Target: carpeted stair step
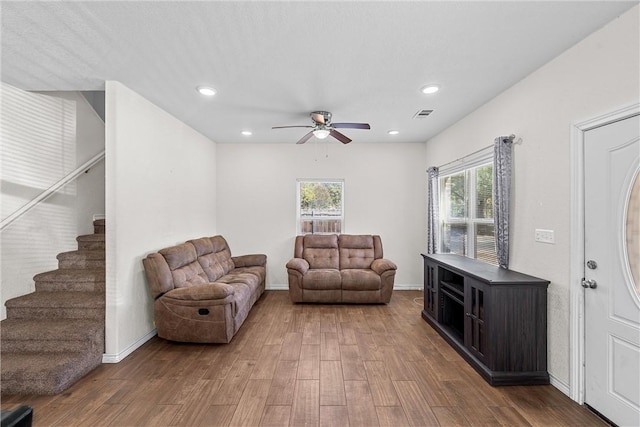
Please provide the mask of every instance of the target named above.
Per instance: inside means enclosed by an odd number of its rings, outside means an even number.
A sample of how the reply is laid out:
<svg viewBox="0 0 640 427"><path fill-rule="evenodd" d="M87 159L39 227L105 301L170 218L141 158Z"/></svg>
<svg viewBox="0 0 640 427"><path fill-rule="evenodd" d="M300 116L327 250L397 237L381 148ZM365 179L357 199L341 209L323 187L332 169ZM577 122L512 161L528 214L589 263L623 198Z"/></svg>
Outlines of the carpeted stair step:
<svg viewBox="0 0 640 427"><path fill-rule="evenodd" d="M104 349L104 324L103 320L85 319L58 319L52 320L6 319L0 322L0 338L2 357L9 353L26 352L41 353L74 352L87 351L103 353Z"/></svg>
<svg viewBox="0 0 640 427"><path fill-rule="evenodd" d="M64 252L57 255L59 269L69 269L73 268L82 269L105 269L105 250L78 250L74 251Z"/></svg>
<svg viewBox="0 0 640 427"><path fill-rule="evenodd" d="M93 220L94 232L96 234L105 234L106 230L106 220L104 219Z"/></svg>
<svg viewBox="0 0 640 427"><path fill-rule="evenodd" d="M12 319L25 319L42 318L59 319L63 318L72 319L77 319L81 318L90 319L104 319L105 313L105 299L104 292L54 291L56 292L39 291L8 300L5 302L7 318Z"/></svg>
<svg viewBox="0 0 640 427"><path fill-rule="evenodd" d="M97 292L104 292L106 278L104 269L89 269L85 270L67 269L60 269L38 274L34 277L36 292L45 291L51 292L56 291L74 291Z"/></svg>
<svg viewBox="0 0 640 427"><path fill-rule="evenodd" d="M24 394L49 395L60 393L89 372L99 366L102 360L102 352L95 352L86 351L82 352L60 353L2 353L2 369L0 381L2 394L26 395Z"/></svg>
<svg viewBox="0 0 640 427"><path fill-rule="evenodd" d="M90 234L88 235L83 235L76 238L78 245L79 250L105 250L105 234Z"/></svg>

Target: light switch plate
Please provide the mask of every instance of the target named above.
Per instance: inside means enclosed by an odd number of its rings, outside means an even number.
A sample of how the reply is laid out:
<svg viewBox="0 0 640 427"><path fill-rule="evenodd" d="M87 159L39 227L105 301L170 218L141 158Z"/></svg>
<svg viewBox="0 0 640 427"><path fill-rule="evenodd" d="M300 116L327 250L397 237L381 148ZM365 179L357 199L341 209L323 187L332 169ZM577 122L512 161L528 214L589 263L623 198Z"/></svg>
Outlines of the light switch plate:
<svg viewBox="0 0 640 427"><path fill-rule="evenodd" d="M536 229L535 232L535 241L543 243L553 244L555 243L554 234L554 230Z"/></svg>

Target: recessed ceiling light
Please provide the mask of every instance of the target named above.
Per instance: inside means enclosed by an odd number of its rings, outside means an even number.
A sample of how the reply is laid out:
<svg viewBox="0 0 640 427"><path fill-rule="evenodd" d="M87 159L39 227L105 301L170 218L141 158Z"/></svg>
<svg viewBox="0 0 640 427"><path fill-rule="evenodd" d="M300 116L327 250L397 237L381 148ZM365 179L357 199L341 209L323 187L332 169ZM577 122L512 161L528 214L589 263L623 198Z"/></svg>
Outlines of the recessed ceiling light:
<svg viewBox="0 0 640 427"><path fill-rule="evenodd" d="M247 136L251 136L252 134L252 132L247 130L245 130L241 132L242 135Z"/></svg>
<svg viewBox="0 0 640 427"><path fill-rule="evenodd" d="M421 92L425 94L432 94L438 92L440 88L439 85L431 84L429 85L427 85L421 88Z"/></svg>
<svg viewBox="0 0 640 427"><path fill-rule="evenodd" d="M389 130L387 133L390 135L395 135L399 134L399 131L397 130Z"/></svg>
<svg viewBox="0 0 640 427"><path fill-rule="evenodd" d="M203 95L208 96L213 96L216 94L216 90L214 88L207 86L198 86L197 89L198 92Z"/></svg>

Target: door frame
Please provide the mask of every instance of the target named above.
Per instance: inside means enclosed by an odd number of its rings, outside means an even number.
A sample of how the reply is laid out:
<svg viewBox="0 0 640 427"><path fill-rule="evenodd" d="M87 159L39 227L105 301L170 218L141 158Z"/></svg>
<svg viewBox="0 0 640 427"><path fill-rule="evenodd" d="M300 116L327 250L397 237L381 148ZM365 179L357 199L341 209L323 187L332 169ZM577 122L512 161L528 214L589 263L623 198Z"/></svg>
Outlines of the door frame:
<svg viewBox="0 0 640 427"><path fill-rule="evenodd" d="M584 306L584 290L580 284L584 276L585 240L585 226L584 213L585 209L584 196L585 187L584 182L584 137L586 132L595 128L607 125L640 114L640 103L634 103L589 119L573 123L571 127L571 144L570 148L571 168L571 227L570 302L570 336L569 397L580 404L584 404L585 390L585 329Z"/></svg>

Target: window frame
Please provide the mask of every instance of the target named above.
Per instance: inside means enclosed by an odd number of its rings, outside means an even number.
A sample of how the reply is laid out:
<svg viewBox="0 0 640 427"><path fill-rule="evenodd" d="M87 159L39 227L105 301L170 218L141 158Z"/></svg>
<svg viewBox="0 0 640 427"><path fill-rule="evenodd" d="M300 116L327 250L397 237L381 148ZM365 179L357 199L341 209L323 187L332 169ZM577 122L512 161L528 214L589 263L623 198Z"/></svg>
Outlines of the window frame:
<svg viewBox="0 0 640 427"><path fill-rule="evenodd" d="M478 258L476 240L479 225L494 225L494 218L477 218L477 169L489 165L493 168L493 147L491 146L463 159L453 162L450 166L440 169L438 179L440 212L439 213L439 247L444 249L445 229L446 225L466 224L466 252L463 256L485 262L491 265L498 265L496 261L490 262L482 258ZM443 184L445 178L456 175L464 173L465 185L465 195L464 199L465 209L465 216L461 218L449 218L446 206ZM492 194L495 183L492 176Z"/></svg>
<svg viewBox="0 0 640 427"><path fill-rule="evenodd" d="M296 178L296 235L311 234L341 234L345 233L345 178L329 178L325 179L317 178ZM303 218L301 215L301 183L333 183L340 184L341 188L341 212L339 217L335 216L318 215L318 216L313 215L311 218L312 221L321 220L340 220L340 233L330 232L312 232L310 233L302 231L302 224ZM304 220L310 220L307 216Z"/></svg>

